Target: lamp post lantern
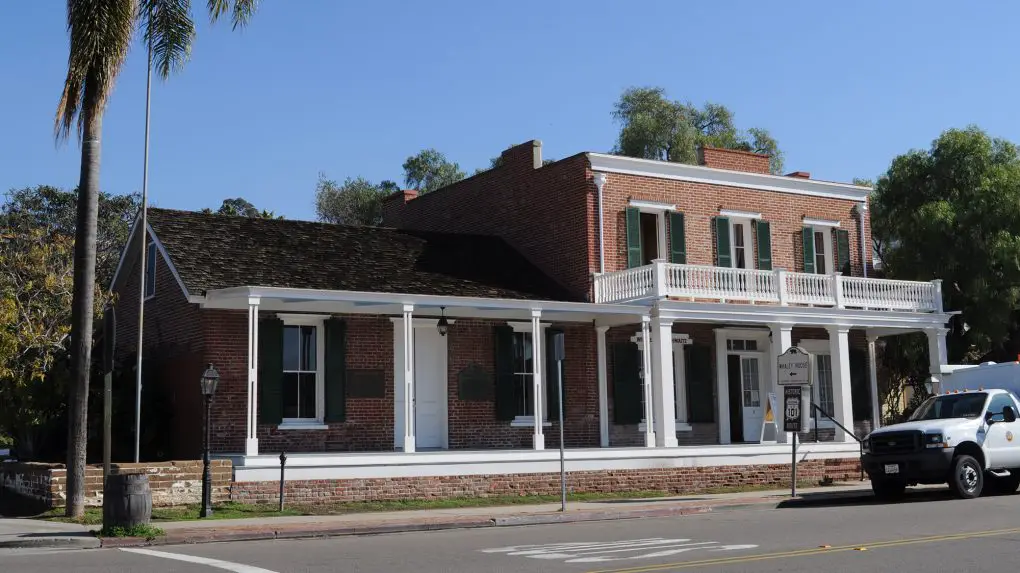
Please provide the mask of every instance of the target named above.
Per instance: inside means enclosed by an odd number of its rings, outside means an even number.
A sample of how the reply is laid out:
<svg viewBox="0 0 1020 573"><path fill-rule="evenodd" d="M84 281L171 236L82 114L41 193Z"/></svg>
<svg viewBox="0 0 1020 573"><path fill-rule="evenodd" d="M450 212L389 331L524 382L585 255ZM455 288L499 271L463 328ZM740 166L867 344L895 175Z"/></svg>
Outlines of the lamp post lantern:
<svg viewBox="0 0 1020 573"><path fill-rule="evenodd" d="M211 492L212 487L211 480L210 456L211 426L210 420L211 410L211 402L219 380L219 374L210 363L201 378L200 383L201 390L205 403L203 449L202 506L200 512L200 517L205 518L212 515Z"/></svg>

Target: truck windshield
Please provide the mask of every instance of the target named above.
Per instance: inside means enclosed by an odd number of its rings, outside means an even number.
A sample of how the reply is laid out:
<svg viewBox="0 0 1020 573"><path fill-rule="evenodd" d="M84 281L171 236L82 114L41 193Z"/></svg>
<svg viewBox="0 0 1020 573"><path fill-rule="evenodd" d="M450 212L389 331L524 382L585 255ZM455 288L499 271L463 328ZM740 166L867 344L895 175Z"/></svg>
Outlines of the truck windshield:
<svg viewBox="0 0 1020 573"><path fill-rule="evenodd" d="M987 398L987 393L965 393L932 397L927 400L911 415L910 420L926 420L956 418L976 418L980 416Z"/></svg>

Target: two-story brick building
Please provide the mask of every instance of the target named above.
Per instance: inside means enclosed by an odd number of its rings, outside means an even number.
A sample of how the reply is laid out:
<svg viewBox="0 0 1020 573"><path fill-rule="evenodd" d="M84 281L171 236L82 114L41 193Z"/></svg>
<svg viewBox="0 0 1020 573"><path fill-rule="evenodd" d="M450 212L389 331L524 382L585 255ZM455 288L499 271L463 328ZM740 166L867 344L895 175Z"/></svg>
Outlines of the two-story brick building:
<svg viewBox="0 0 1020 573"><path fill-rule="evenodd" d="M813 400L840 424L817 420L823 442L801 445L801 456L818 474L856 457L857 445L838 425L864 432L877 418L875 340L918 330L928 334L933 378L946 360L940 284L869 279L867 188L810 179L807 173L770 176L767 156L703 148L700 166L583 153L543 166L540 142L530 142L505 150L500 166L419 198L413 190L397 193L384 204L384 229L356 228L292 221L254 220L160 210L151 212L146 334L147 354L181 366L158 374L173 396L179 456L196 453L196 382L204 363L213 363L223 376L213 415L214 451L233 460L239 495L262 495L260 482L278 477L278 452L290 455L288 479L294 489L324 483L340 497L407 497L549 489L559 440L560 375L568 470L581 489L637 488L685 491L720 483L778 481L789 458L788 436L764 422L770 395L778 392L775 357L795 343L812 353ZM131 324L140 289L138 268L124 262L115 281L122 324ZM559 364L549 346L562 333L566 358ZM127 352L136 333L122 327L119 345ZM139 258L127 248L125 262Z"/></svg>

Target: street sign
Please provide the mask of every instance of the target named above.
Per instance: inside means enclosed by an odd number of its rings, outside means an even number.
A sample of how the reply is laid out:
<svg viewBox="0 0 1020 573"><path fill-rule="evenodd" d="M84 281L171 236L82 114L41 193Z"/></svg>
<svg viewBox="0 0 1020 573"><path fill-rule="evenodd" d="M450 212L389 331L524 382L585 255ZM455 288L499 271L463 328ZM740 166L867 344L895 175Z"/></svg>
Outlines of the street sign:
<svg viewBox="0 0 1020 573"><path fill-rule="evenodd" d="M803 431L802 426L802 389L798 386L788 386L784 388L784 431L787 432L799 433Z"/></svg>
<svg viewBox="0 0 1020 573"><path fill-rule="evenodd" d="M798 347L791 347L785 352L777 357L778 383L781 386L806 386L811 384L811 380L810 355L802 349Z"/></svg>

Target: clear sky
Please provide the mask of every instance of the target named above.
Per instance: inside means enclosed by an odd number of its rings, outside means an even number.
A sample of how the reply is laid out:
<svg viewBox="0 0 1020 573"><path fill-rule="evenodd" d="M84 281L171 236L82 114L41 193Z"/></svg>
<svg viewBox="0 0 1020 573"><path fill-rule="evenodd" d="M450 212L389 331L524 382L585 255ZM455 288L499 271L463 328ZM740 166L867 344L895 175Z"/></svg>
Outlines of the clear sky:
<svg viewBox="0 0 1020 573"><path fill-rule="evenodd" d="M204 0L193 0L200 25L191 60L183 73L153 87L149 192L155 205L177 208L217 207L223 198L239 196L291 218L314 218L314 189L319 171L333 178L401 179L403 159L425 147L437 147L469 173L513 142L542 139L546 157L560 158L582 151L609 151L618 130L609 113L622 90L630 86L661 85L674 99L727 104L735 113L738 127L767 127L786 153L786 170L809 170L815 178L844 181L881 174L896 154L927 145L944 129L976 124L998 136L1020 142L1020 73L1015 36L1020 3L923 1L752 1L462 0L265 0L250 28L232 33L228 21L211 28L204 17ZM54 145L52 124L68 58L64 0L2 3L0 25L0 191L45 183L72 189L77 184L80 155L76 142ZM109 105L104 127L101 185L106 192L125 193L141 189L145 75L145 50L137 40Z"/></svg>

